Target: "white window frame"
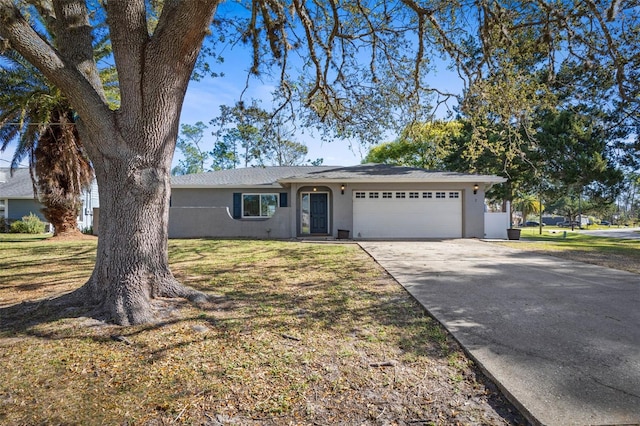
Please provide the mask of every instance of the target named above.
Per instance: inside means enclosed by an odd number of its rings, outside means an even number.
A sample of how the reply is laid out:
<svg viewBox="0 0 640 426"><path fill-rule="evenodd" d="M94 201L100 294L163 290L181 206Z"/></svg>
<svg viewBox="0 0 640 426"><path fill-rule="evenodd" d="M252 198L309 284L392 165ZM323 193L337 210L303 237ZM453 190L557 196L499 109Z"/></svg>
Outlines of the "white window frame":
<svg viewBox="0 0 640 426"><path fill-rule="evenodd" d="M244 219L267 219L273 217L277 210L279 206L279 193L241 193L241 217ZM258 203L259 215L245 215L245 196L258 196ZM263 210L262 207L262 196L275 196L275 208L271 215L262 215Z"/></svg>

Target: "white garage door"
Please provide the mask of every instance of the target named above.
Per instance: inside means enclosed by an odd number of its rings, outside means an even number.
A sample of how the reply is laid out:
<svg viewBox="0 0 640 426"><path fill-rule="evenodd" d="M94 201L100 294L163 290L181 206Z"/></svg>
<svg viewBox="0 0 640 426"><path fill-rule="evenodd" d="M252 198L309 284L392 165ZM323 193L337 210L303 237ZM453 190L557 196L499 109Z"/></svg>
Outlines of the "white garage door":
<svg viewBox="0 0 640 426"><path fill-rule="evenodd" d="M462 196L461 191L444 190L420 190L404 191L353 191L353 237L358 238L458 238L462 237Z"/></svg>

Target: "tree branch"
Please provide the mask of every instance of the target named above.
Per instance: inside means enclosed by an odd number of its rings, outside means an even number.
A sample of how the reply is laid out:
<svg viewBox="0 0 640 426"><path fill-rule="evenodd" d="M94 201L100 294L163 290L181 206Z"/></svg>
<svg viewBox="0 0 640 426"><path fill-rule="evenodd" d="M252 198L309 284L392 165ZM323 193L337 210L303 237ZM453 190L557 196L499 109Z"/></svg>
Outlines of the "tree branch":
<svg viewBox="0 0 640 426"><path fill-rule="evenodd" d="M121 111L123 115L128 115L129 111L140 111L145 98L141 96L142 86L142 78L145 66L144 55L145 46L149 39L147 24L145 4L144 0L116 1L107 1L106 8L114 57L118 74L121 99Z"/></svg>
<svg viewBox="0 0 640 426"><path fill-rule="evenodd" d="M220 0L166 0L155 31L148 43L145 52L142 89L145 95L156 94L164 94L159 97L168 101L165 105L151 105L152 108L167 108L166 113L179 113L186 88L204 40L206 36Z"/></svg>
<svg viewBox="0 0 640 426"><path fill-rule="evenodd" d="M304 2L300 0L294 0L295 9L299 17L300 17L305 34L310 57L315 69L315 79L313 87L309 92L306 98L309 105L310 105L317 92L322 88L322 67L316 51L315 41L313 35L314 24L307 12L307 10Z"/></svg>
<svg viewBox="0 0 640 426"><path fill-rule="evenodd" d="M172 0L166 0L157 26L150 43L148 51L147 59L151 59L160 54L167 62L169 67L181 64L195 63L203 40L209 31L209 27L218 6L222 0L192 0L188 1ZM165 51L169 45L176 48Z"/></svg>
<svg viewBox="0 0 640 426"><path fill-rule="evenodd" d="M608 28L604 19L598 10L595 4L591 0L587 0L587 5L595 17L599 24L606 41L607 49L606 49L610 56L616 71L615 75L619 93L622 99L626 101L630 100L624 85L626 79L625 77L624 62L620 56L618 48ZM612 20L614 15L612 11L610 14ZM614 9L614 4L612 3L611 9Z"/></svg>
<svg viewBox="0 0 640 426"><path fill-rule="evenodd" d="M86 79L99 94L103 95L102 85L94 58L93 53L93 41L92 30L89 20L89 14L84 0L54 0L53 5L56 16L55 25L55 32L57 48L68 63L84 75Z"/></svg>
<svg viewBox="0 0 640 426"><path fill-rule="evenodd" d="M82 68L87 65L85 55L72 58L65 57L36 33L11 0L0 0L0 37L7 39L15 50L43 73L49 80L63 91L73 106L86 121L94 118L93 126L104 127L106 120L102 120L110 112L100 93L86 74L76 67L76 65Z"/></svg>

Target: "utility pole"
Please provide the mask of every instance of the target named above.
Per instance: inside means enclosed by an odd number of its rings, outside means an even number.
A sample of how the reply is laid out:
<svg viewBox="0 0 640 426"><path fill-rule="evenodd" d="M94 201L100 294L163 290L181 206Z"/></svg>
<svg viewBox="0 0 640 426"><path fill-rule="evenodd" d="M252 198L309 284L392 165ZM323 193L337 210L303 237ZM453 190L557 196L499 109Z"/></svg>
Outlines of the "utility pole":
<svg viewBox="0 0 640 426"><path fill-rule="evenodd" d="M542 235L543 219L542 221L543 215L543 208L542 199L543 185L544 181L541 176L539 180L538 198L539 206L538 205L539 213L539 235Z"/></svg>
<svg viewBox="0 0 640 426"><path fill-rule="evenodd" d="M581 187L581 190L579 194L578 207L578 225L579 229L582 229L582 222L581 207L582 189Z"/></svg>

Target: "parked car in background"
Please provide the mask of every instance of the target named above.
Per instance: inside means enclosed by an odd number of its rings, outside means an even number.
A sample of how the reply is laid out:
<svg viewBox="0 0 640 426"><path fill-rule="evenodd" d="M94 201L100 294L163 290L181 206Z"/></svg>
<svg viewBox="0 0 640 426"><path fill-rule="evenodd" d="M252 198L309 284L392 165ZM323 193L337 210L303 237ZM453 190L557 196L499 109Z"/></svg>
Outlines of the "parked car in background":
<svg viewBox="0 0 640 426"><path fill-rule="evenodd" d="M525 228L526 227L536 227L540 226L540 223L535 221L528 221L524 223ZM544 222L542 225L543 226L545 226Z"/></svg>
<svg viewBox="0 0 640 426"><path fill-rule="evenodd" d="M600 225L605 226L609 226L612 224L609 221L603 220L601 222L600 220Z"/></svg>
<svg viewBox="0 0 640 426"><path fill-rule="evenodd" d="M578 221L564 221L560 223L559 222L557 226L562 227L579 227L580 225Z"/></svg>

